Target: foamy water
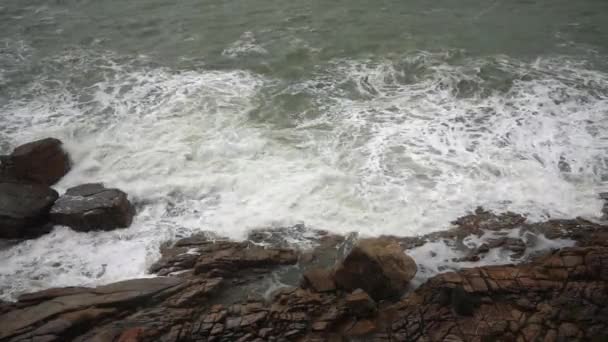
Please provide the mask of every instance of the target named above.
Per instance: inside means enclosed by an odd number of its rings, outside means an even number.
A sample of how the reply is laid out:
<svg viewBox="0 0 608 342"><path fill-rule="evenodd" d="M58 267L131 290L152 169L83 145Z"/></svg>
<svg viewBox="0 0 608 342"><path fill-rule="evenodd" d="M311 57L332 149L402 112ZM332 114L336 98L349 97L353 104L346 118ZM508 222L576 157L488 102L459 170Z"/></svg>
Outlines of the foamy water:
<svg viewBox="0 0 608 342"><path fill-rule="evenodd" d="M3 149L40 137L53 136L62 139L74 162L74 169L55 187L61 192L72 185L100 181L128 192L139 212L131 228L112 232L78 233L59 227L52 233L1 251L0 280L0 297L9 299L21 292L58 286L99 284L146 275L146 269L158 256L158 245L164 241L206 229L239 240L252 228L298 224L338 233L359 232L362 236L423 234L448 228L452 220L481 205L488 209L524 213L532 220L584 216L592 218L600 214L601 202L596 198L606 173L608 110L608 75L565 57L540 59L531 63L503 56L453 60L451 53L414 53L391 59L336 59L316 67L312 77L285 85L283 80L249 70L174 70L148 63L145 55L133 60L109 53L100 55L75 49L49 62L49 67L65 68L66 77L58 80L42 73L12 95L0 109ZM251 35L245 33L239 42L226 47L225 53L236 59L242 53L262 53ZM84 83L89 66L96 66L96 79Z"/></svg>

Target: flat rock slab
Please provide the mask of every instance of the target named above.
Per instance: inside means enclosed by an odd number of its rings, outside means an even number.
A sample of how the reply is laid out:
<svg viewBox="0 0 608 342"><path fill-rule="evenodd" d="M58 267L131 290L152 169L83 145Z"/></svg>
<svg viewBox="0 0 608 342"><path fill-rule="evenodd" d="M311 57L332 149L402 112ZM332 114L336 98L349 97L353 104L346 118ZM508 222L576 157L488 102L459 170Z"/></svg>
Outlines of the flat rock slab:
<svg viewBox="0 0 608 342"><path fill-rule="evenodd" d="M71 163L68 154L62 149L63 144L60 140L52 138L48 138L28 143L15 148L11 155L0 158L0 174L1 178L46 185L52 185L56 183L66 174L70 171Z"/></svg>
<svg viewBox="0 0 608 342"><path fill-rule="evenodd" d="M155 294L181 284L184 280L177 278L150 278L146 279L135 279L89 289L79 287L76 291L72 288L67 288L65 294L61 294L60 289L55 289L51 300L47 300L18 310L12 311L0 316L0 339L6 338L22 332L23 329L34 325L47 319L66 313L93 307L116 307L120 305L128 305L149 298ZM34 293L29 298L37 298ZM48 295L47 290L41 297Z"/></svg>
<svg viewBox="0 0 608 342"><path fill-rule="evenodd" d="M127 197L127 194L118 189L109 189L98 183L92 184L86 184L71 188L63 195L59 199L52 208L50 213L52 222L59 225L67 226L77 231L110 230L117 228L125 228L131 225L135 211L133 206Z"/></svg>
<svg viewBox="0 0 608 342"><path fill-rule="evenodd" d="M8 182L0 183L0 238L12 239L34 237L42 234L48 232L50 227L44 227L48 220L48 213L53 204L57 200L58 196L56 191L44 185L14 183Z"/></svg>

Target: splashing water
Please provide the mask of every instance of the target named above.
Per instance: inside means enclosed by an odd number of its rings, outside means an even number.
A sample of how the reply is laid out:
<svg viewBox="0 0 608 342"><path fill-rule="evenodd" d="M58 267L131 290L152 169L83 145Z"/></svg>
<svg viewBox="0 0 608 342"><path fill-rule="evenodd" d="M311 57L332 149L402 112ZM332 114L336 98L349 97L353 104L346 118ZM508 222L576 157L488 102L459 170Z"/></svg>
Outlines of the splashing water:
<svg viewBox="0 0 608 342"><path fill-rule="evenodd" d="M132 228L112 232L80 233L57 227L53 233L0 251L0 258L11 261L0 265L0 297L12 298L20 292L58 286L100 284L144 275L148 266L158 257L158 247L163 241L206 229L238 240L253 228L304 223L308 226L340 233L415 235L448 228L451 220L480 205L493 210L525 213L531 220L578 216L596 217L602 203L596 197L606 173L608 109L608 75L565 58L542 59L529 63L502 56L479 58L456 58L450 53L418 53L390 59L335 59L316 67L310 77L291 82L247 70L173 70L149 63L144 56L132 61L113 54L97 55L75 50L45 64L49 68L62 68L65 78L51 78L44 72L11 95L0 108L3 149L38 137L54 136L63 140L74 161L74 169L57 186L58 190L86 182L99 181L127 191L139 209ZM97 67L93 78L86 74L91 64Z"/></svg>

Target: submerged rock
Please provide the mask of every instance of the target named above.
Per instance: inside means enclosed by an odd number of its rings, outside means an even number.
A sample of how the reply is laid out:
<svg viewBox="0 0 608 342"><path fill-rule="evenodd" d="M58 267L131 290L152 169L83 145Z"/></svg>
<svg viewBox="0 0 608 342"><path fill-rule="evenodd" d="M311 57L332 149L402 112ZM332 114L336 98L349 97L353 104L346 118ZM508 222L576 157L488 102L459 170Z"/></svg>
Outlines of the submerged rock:
<svg viewBox="0 0 608 342"><path fill-rule="evenodd" d="M417 267L413 259L406 255L398 243L387 239L363 239L357 244L335 271L335 281L338 286L347 290L354 290L361 288L376 300L399 296L407 287L410 280L416 275Z"/></svg>
<svg viewBox="0 0 608 342"><path fill-rule="evenodd" d="M127 194L118 189L109 189L98 183L86 184L68 189L66 193L60 197L52 208L50 213L51 219L54 224L67 226L77 231L110 230L117 228L125 228L130 226L135 212L134 207L128 199Z"/></svg>
<svg viewBox="0 0 608 342"><path fill-rule="evenodd" d="M55 184L65 175L70 171L71 163L68 155L62 148L63 143L60 140L52 138L47 138L40 140L28 143L15 148L11 155L0 157L0 179L47 185L49 186Z"/></svg>
<svg viewBox="0 0 608 342"><path fill-rule="evenodd" d="M48 222L50 209L58 197L57 191L43 185L2 182L0 185L0 238L10 239L27 238L35 237L47 233L50 229Z"/></svg>

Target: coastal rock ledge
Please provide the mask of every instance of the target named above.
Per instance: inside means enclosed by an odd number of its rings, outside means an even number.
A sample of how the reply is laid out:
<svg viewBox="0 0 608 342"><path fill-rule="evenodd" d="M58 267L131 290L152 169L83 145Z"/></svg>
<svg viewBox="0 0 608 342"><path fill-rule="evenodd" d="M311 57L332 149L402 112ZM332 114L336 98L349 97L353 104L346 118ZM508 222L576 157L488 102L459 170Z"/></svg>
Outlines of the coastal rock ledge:
<svg viewBox="0 0 608 342"><path fill-rule="evenodd" d="M77 341L81 342L202 341L528 341L608 341L608 246L582 244L550 252L518 265L476 267L439 274L400 298L380 300L365 291L365 284L353 291L336 286L336 271L345 266L337 260L347 261L359 248L355 245L345 259L336 253L347 241L345 237L322 234L314 251L297 251L281 246L280 241L273 246L252 242L236 242L224 240L210 234L190 237L162 247L163 256L151 270L166 277L131 280L93 288L74 288L52 289L21 296L17 302L0 304L0 341L23 342ZM285 283L291 277L296 285L269 290L269 281L278 277Z"/></svg>

